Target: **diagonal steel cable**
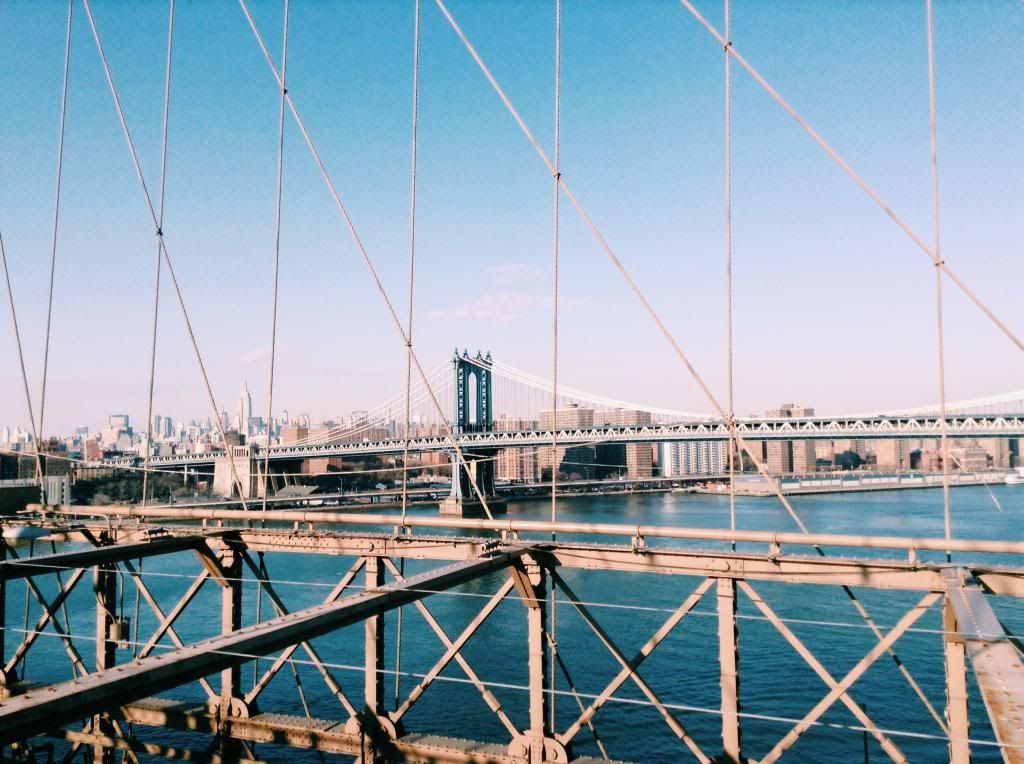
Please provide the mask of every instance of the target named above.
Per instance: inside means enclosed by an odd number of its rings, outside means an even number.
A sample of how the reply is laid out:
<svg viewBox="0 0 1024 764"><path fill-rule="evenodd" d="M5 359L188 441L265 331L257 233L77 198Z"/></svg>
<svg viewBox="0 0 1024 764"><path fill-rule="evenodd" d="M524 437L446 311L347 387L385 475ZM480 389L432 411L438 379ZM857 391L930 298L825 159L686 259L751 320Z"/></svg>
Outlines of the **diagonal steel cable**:
<svg viewBox="0 0 1024 764"><path fill-rule="evenodd" d="M1024 351L1024 342L972 291L924 241L843 158L778 92L730 43L727 48L728 52L783 109L788 113L835 163L854 181L933 262L1020 350ZM729 41L701 15L689 0L679 0L682 4L707 31L724 46Z"/></svg>
<svg viewBox="0 0 1024 764"><path fill-rule="evenodd" d="M164 238L163 232L159 224L159 218L141 168L141 164L132 138L92 12L89 0L83 0L92 33L131 158L151 219L155 227L159 248L162 252L167 269L172 281L183 318L201 374L214 418L228 458L232 477L239 490L242 506L246 506L243 487L236 468L233 448L228 445L226 435L202 356Z"/></svg>
<svg viewBox="0 0 1024 764"><path fill-rule="evenodd" d="M20 332L10 274L9 265L3 240L2 232L0 232L0 261L2 261L9 307L17 351L26 404L32 434L35 446L36 477L39 483L41 500L45 505L45 491L42 479L42 468L39 438L36 424L26 370Z"/></svg>
<svg viewBox="0 0 1024 764"><path fill-rule="evenodd" d="M153 406L155 383L155 371L158 329L160 286L162 266L161 259L161 249L158 242L156 254L152 338L150 360L150 373L147 410L147 423L148 443L144 462L142 503L145 507L148 497L149 465L153 447ZM175 0L169 0L169 9L163 119L162 125L161 162L159 193L158 229L162 231L164 219L169 113L171 82Z"/></svg>
<svg viewBox="0 0 1024 764"><path fill-rule="evenodd" d="M452 445L456 455L457 465L461 464L471 486L488 518L493 520L493 515L450 424L444 416L444 411L431 386L391 300L347 210L325 165L298 111L291 94L286 92L286 98L291 112L336 205L377 290L384 302L387 312L411 358L436 410L441 414L445 433ZM275 80L281 86L281 77L244 0L238 1ZM453 468L453 480L457 479L455 473Z"/></svg>
<svg viewBox="0 0 1024 764"><path fill-rule="evenodd" d="M748 455L756 468L802 533L808 534L809 530L783 492L777 480L738 431L734 421L730 420L722 406L649 301L617 256L564 179L559 178L560 186L583 220L600 246L618 271L686 369L721 418L727 422L730 431L738 444ZM552 163L509 98L454 18L442 0L434 0L447 20L511 114L549 171L553 171ZM943 720L909 671L890 647L887 652L896 663L900 671L939 725L944 728ZM884 636L851 588L843 586L844 590L857 611L881 641ZM820 556L827 556L821 547L813 546Z"/></svg>

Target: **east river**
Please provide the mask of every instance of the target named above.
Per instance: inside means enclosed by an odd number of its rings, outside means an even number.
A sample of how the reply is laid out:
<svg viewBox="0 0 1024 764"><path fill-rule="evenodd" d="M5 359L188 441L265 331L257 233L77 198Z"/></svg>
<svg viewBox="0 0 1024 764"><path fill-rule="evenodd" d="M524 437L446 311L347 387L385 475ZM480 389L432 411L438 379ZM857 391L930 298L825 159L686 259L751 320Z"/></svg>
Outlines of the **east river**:
<svg viewBox="0 0 1024 764"><path fill-rule="evenodd" d="M760 758L828 692L826 685L743 595L739 607L740 704L744 755ZM641 674L709 756L720 751L719 681L714 589L640 668ZM632 656L701 580L693 577L564 569L563 575L625 654ZM841 587L753 582L756 590L838 680L876 643ZM943 529L940 489L791 497L790 501L812 532L904 535L941 537ZM947 758L944 734L888 656L881 657L851 689L851 695L912 761L937 762ZM728 525L728 497L666 493L575 497L559 501L559 520L720 528ZM509 597L466 646L463 654L521 728L527 720L526 616L522 604ZM634 683L627 681L594 719L598 734L612 759L645 762L685 761L693 759ZM453 662L405 717L407 729L487 741L506 741L509 734ZM993 486L1000 511L985 487L958 487L951 492L953 535L962 538L1023 539L1024 486ZM560 592L556 610L557 646L584 704L601 692L620 667ZM838 702L784 755L784 761L882 761L887 758L873 738L867 740L854 716ZM352 558L283 553L266 555L269 574L291 611L320 602L352 563ZM945 706L940 606L935 606L895 646L940 716ZM445 649L414 608L403 611L400 694L404 698ZM357 625L314 641L355 704L362 695L363 628ZM504 580L496 574L425 601L451 637L457 635ZM194 555L182 554L144 561L145 582L168 611L200 569ZM177 625L186 643L216 634L219 627L219 591L207 584ZM798 530L775 498L738 498L738 528L752 530ZM861 588L854 591L885 632L921 597L920 593ZM55 682L71 677L59 640L48 634L29 653L28 678ZM344 711L308 662L294 663L311 715L325 719L345 719ZM71 597L70 612L76 642L88 662L92 660L94 607L88 577ZM973 761L1001 761L984 708L972 677L970 707ZM260 699L260 710L302 715L305 711L291 669L282 670ZM9 655L24 623L24 597L20 582L8 587L7 650ZM1024 633L1024 604L1007 596L989 599L1010 633ZM580 712L561 672L557 674L556 726L562 731ZM319 761L317 754L260 744L257 757L269 761ZM202 746L198 737L137 726L140 738L193 747ZM387 697L394 703L396 618L387 616ZM523 519L549 519L549 501L510 502L509 515ZM600 755L592 734L585 726L575 739L575 755ZM142 600L138 639L144 642L158 622ZM256 587L250 582L243 591L248 623L256 618ZM202 691L196 683L167 693L168 697L202 699ZM129 615L135 608L134 586L126 582L122 606ZM433 563L408 561L406 574L426 569ZM252 685L254 665L242 668L243 684ZM131 660L131 646L118 650L118 661ZM273 616L268 598L263 597L263 619ZM52 596L55 584L51 575L44 588ZM676 547L686 542L657 542Z"/></svg>

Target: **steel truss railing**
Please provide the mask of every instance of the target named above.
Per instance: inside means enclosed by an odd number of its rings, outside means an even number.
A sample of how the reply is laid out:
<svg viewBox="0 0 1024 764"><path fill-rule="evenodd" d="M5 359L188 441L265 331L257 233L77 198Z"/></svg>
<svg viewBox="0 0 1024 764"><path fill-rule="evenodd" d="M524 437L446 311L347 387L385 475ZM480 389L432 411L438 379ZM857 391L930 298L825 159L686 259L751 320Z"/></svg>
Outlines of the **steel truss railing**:
<svg viewBox="0 0 1024 764"><path fill-rule="evenodd" d="M906 761L898 738L923 734L883 728L857 703L852 686L940 600L944 608L943 637L947 699L944 720L934 737L948 741L951 762L966 761L973 744L967 723L967 670L970 661L1004 759L1019 762L1024 754L1024 736L1012 720L1024 703L1019 649L990 609L985 592L1024 597L1024 568L930 564L915 560L840 559L783 554L782 544L811 543L775 535L766 553L661 548L643 543L645 536L667 536L672 529L638 528L627 546L582 541L553 543L520 540L513 525L498 539L376 534L282 528L198 530L194 528L91 524L70 530L96 545L89 549L26 559L11 549L0 568L3 584L21 579L37 596L42 612L4 666L8 698L0 701L0 745L44 732L71 743L71 753L88 746L107 758L112 751L171 755L160 745L123 733L122 721L214 733L222 749L204 760L257 758L243 744L268 741L377 758L473 761L480 743L449 741L446 750L403 729L406 716L453 662L509 735L490 761L569 761L585 727L597 742L599 715L626 682L634 683L687 753L699 761L743 761L741 721L748 716L739 703L737 600L746 598L823 683L825 695L766 752L762 761L776 761L837 702L845 706L891 761ZM921 599L882 631L862 658L843 676L833 675L754 586L761 580L917 590ZM721 706L703 711L721 717L721 740L691 733L686 709L664 701L660 690L640 672L645 661L713 593L717 623ZM581 598L560 571L576 568L686 575L697 582L633 656L627 655L598 617L596 605ZM599 693L583 693L562 650L555 661L580 712L556 729L550 721L549 635L547 629L549 591L575 611L601 643L619 670ZM520 719L502 704L478 667L471 665L463 649L505 600L516 598L526 608L529 683L519 689L529 695L529 718ZM383 619L385 611L412 604L441 644L441 655L391 709L384 701ZM289 551L352 555L355 559L319 605L291 612L265 565L264 554ZM450 587L497 570L509 575L457 634L449 633L424 601ZM69 653L78 681L40 688L17 681L13 671L48 627ZM135 560L189 550L195 552L202 566L178 601L162 606L144 578L162 573L142 570ZM221 585L222 636L186 645L174 627L209 579ZM352 623L364 623L365 661L361 667L330 664L313 649L311 638ZM133 583L158 620L152 635L130 640L119 630L124 614L109 583L119 576ZM56 616L73 589L92 568L97 602L95 635L75 635ZM285 664L289 663L308 718L259 714L258 701ZM312 666L343 712L340 723L311 720L295 664ZM252 584L271 601L277 618L246 626L242 618L242 584ZM155 692L199 680L207 699L206 707L151 699ZM405 578L393 560L405 557L434 560L442 565L420 576ZM75 639L96 640L96 673L89 674ZM272 663L243 688L239 667L266 657ZM138 658L116 667L113 660L116 641L133 643ZM56 598L46 599L35 579L64 573ZM341 669L363 673L363 698L333 672ZM1024 550L993 542L973 542L974 550L1021 555ZM904 541L861 537L864 546L894 548ZM855 546L849 537L831 537L833 545ZM83 727L58 728L90 716ZM220 690L207 678L220 672ZM930 540L917 540L917 549L931 548Z"/></svg>

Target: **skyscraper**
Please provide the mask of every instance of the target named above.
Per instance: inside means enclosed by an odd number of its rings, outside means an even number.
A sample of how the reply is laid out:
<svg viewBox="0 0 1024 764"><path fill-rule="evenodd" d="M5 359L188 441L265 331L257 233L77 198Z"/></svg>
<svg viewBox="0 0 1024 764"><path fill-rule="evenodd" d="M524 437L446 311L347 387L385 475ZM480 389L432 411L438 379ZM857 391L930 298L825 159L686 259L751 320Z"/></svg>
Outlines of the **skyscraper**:
<svg viewBox="0 0 1024 764"><path fill-rule="evenodd" d="M802 440L786 440L784 441L768 441L766 449L766 468L771 474L796 473L814 473L816 466L816 455L813 441ZM784 403L779 408L766 411L767 418L782 419L814 416L814 408L796 406L791 403Z"/></svg>
<svg viewBox="0 0 1024 764"><path fill-rule="evenodd" d="M239 407L237 423L237 429L240 434L249 434L249 421L252 416L252 399L246 383L244 381L243 387L240 393Z"/></svg>

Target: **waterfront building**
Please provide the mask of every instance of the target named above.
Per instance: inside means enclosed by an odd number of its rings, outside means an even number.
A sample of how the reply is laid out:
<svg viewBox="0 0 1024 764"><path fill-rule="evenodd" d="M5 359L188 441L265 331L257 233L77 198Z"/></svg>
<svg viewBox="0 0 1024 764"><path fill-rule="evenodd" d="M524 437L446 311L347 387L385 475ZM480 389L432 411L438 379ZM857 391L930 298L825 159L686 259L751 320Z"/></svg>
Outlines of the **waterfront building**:
<svg viewBox="0 0 1024 764"><path fill-rule="evenodd" d="M558 446L553 457L551 448L542 448L537 451L540 470L551 469L556 464L560 474L587 479L595 476L596 448L592 446L580 446L566 447ZM577 404L567 404L564 408L560 407L557 411L557 417L551 409L539 411L538 422L541 429L549 429L557 425L557 429L590 428L594 426L594 409L581 407Z"/></svg>
<svg viewBox="0 0 1024 764"><path fill-rule="evenodd" d="M499 450L496 460L496 479L517 482L536 482L540 476L540 467L537 448L515 448ZM537 421L511 416L507 414L499 414L495 420L494 427L495 431L513 432L537 429Z"/></svg>
<svg viewBox="0 0 1024 764"><path fill-rule="evenodd" d="M619 473L631 478L648 478L653 475L654 455L654 445L647 443L629 443L631 444L598 446L596 452L596 459L599 469L612 472L621 467ZM615 408L595 411L593 423L597 426L635 427L650 425L653 419L650 412L632 409Z"/></svg>
<svg viewBox="0 0 1024 764"><path fill-rule="evenodd" d="M767 469L771 474L800 473L813 473L816 469L816 449L813 441L795 440L793 441L768 441L765 448L765 461ZM766 416L775 419L810 417L814 415L814 408L798 406L792 403L783 403L779 408L766 410Z"/></svg>
<svg viewBox="0 0 1024 764"><path fill-rule="evenodd" d="M874 440L872 447L874 451L876 468L883 470L904 470L910 468L910 451L906 439Z"/></svg>
<svg viewBox="0 0 1024 764"><path fill-rule="evenodd" d="M999 469L1008 469L1011 465L1011 453L1010 440L1003 438L986 438L976 440L974 444L985 450L990 458L992 467Z"/></svg>
<svg viewBox="0 0 1024 764"><path fill-rule="evenodd" d="M685 441L684 442L662 443L659 447L659 470L662 477L669 477L695 475L722 475L728 470L728 443L704 441L699 442Z"/></svg>

